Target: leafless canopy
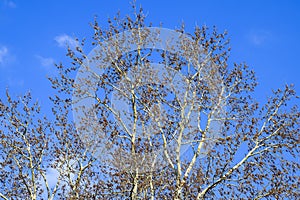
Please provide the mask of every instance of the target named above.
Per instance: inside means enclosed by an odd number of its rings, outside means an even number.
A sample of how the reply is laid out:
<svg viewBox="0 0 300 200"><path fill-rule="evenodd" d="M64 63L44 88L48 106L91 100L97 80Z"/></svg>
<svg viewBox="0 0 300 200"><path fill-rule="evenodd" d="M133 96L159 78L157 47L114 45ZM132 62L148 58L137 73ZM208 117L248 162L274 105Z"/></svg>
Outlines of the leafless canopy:
<svg viewBox="0 0 300 200"><path fill-rule="evenodd" d="M245 64L235 64L229 66L228 58L230 50L226 33L218 33L216 28L196 27L193 33L185 32L184 25L172 32L146 24L142 10L134 7L134 14L123 19L120 15L108 20L108 29L100 28L96 18L91 25L94 31L92 45L96 48L89 54L84 52L85 40L80 41L75 49L68 48L67 56L71 59L71 66L57 65L59 76L50 78L53 87L58 93L50 98L52 103L52 114L46 113L47 117L42 116L38 103L33 103L30 93L14 100L7 91L7 99L0 100L0 197L4 199L252 199L296 199L300 197L299 184L299 122L300 113L298 107L291 104L297 101L293 86L286 86L273 92L266 104L261 105L252 98L253 92L257 84L254 72Z"/></svg>

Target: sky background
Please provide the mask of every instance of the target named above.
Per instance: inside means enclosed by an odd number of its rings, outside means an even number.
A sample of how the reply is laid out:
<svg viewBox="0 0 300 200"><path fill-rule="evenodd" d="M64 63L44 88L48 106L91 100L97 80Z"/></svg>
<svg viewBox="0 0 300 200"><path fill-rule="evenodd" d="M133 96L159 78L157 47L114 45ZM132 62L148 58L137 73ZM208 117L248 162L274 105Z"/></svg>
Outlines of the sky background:
<svg viewBox="0 0 300 200"><path fill-rule="evenodd" d="M187 0L183 1L175 0L139 0L137 5L142 4L149 21L153 22L153 26L158 26L162 21L163 27L172 29L179 26L181 22L185 22L187 30L191 32L196 25L205 25L209 27L216 26L220 32L228 30L232 48L230 62L245 62L256 71L259 84L255 94L261 101L271 94L271 90L294 82L297 93L300 94L300 67L299 63L300 53L300 1L296 0L246 0L242 1L234 0ZM74 37L83 38L91 38L93 31L89 25L97 14L100 26L107 26L107 17L112 17L120 10L123 16L131 13L131 7L128 0L92 0L86 1L72 0L0 0L0 98L4 96L7 86L14 95L19 95L31 89L34 97L47 107L47 98L53 91L49 82L45 77L55 75L56 70L53 64L61 62L68 63L66 56L66 42L74 46ZM93 49L85 48L86 53Z"/></svg>

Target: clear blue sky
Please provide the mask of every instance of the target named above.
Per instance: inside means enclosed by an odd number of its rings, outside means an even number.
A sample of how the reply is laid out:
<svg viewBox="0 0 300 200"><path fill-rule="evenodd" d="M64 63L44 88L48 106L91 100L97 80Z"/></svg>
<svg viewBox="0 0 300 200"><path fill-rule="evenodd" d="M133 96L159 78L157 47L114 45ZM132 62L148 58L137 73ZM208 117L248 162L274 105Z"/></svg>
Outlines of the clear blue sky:
<svg viewBox="0 0 300 200"><path fill-rule="evenodd" d="M245 62L257 72L259 84L256 94L258 98L265 98L270 94L271 90L282 86L286 83L295 83L297 94L300 94L300 65L298 59L300 55L300 1L296 0L285 1L281 0L276 1L270 0L246 0L242 1L234 0L186 0L182 1L176 0L139 0L137 4L142 4L148 16L148 20L157 25L162 21L165 28L174 28L184 21L188 30L192 30L196 24L201 25L205 24L210 27L216 25L220 31L228 30L231 41L232 50L230 61ZM65 57L66 49L59 44L75 36L81 38L85 37L89 38L93 33L88 23L93 21L93 17L97 14L100 25L105 26L107 17L113 16L119 9L123 15L130 13L131 8L128 0L90 0L86 1L72 0L0 0L0 98L4 95L7 86L16 96L30 89L36 98L40 99L43 103L51 90L49 83L45 76L55 74L54 62L66 61ZM87 52L91 50L86 48Z"/></svg>

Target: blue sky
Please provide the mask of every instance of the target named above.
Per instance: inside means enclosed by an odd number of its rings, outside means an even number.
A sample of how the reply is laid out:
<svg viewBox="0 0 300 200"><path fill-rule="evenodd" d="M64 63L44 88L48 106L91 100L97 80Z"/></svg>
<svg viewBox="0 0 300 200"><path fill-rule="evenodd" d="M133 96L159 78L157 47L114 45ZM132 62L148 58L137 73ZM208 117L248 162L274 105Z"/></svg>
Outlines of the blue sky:
<svg viewBox="0 0 300 200"><path fill-rule="evenodd" d="M209 27L216 25L219 31L228 30L232 48L230 62L245 62L256 71L259 83L256 94L259 99L264 98L271 94L271 90L282 86L287 83L295 83L297 94L300 94L300 67L298 59L300 55L300 11L300 1L296 0L282 1L260 0L247 0L243 1L231 0L187 0L183 1L167 0L139 0L137 4L142 4L145 12L148 16L148 21L152 21L155 26L162 22L165 28L173 28L180 25L184 20L187 30L192 31L196 24L201 25L205 24ZM52 90L46 75L55 75L55 68L53 62L67 62L65 55L66 51L64 43L69 41L72 45L74 36L90 38L93 32L89 25L97 14L100 25L106 26L106 19L115 15L119 9L124 16L132 11L128 0L91 0L87 1L55 0L42 1L38 0L0 0L0 97L4 96L6 87L9 87L13 94L18 95L30 89L36 98L45 103L48 95ZM87 53L92 49L86 48Z"/></svg>

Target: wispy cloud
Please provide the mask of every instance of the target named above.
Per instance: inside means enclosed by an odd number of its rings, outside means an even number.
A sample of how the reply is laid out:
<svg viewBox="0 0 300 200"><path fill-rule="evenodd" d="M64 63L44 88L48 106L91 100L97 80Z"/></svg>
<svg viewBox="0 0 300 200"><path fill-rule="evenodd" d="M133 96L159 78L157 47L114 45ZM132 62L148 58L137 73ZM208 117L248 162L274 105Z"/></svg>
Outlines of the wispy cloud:
<svg viewBox="0 0 300 200"><path fill-rule="evenodd" d="M5 46L0 46L0 65L4 64L4 63L8 56L8 48Z"/></svg>
<svg viewBox="0 0 300 200"><path fill-rule="evenodd" d="M53 58L49 57L44 57L39 55L35 55L35 57L38 61L47 74L48 75L55 75L57 72L57 70L55 66L54 67L55 61Z"/></svg>
<svg viewBox="0 0 300 200"><path fill-rule="evenodd" d="M13 63L16 61L16 56L12 54L10 50L7 46L1 45L0 46L0 66L1 68L5 67L4 68Z"/></svg>
<svg viewBox="0 0 300 200"><path fill-rule="evenodd" d="M57 36L54 39L57 43L59 47L63 47L70 46L72 48L74 48L78 46L78 42L73 38L70 36L66 34L61 35Z"/></svg>
<svg viewBox="0 0 300 200"><path fill-rule="evenodd" d="M16 8L16 6L17 6L15 2L10 0L4 0L4 5L10 8Z"/></svg>
<svg viewBox="0 0 300 200"><path fill-rule="evenodd" d="M7 79L7 82L8 86L13 87L19 87L17 88L23 87L25 83L23 79L20 79L13 77L14 78L10 77Z"/></svg>
<svg viewBox="0 0 300 200"><path fill-rule="evenodd" d="M259 46L264 44L269 40L270 40L272 35L271 34L269 31L263 30L253 30L248 34L248 38L250 42L251 43L256 46Z"/></svg>
<svg viewBox="0 0 300 200"><path fill-rule="evenodd" d="M48 168L46 173L46 177L49 185L50 187L54 187L56 184L58 180L59 174L59 173L56 169L50 168Z"/></svg>
<svg viewBox="0 0 300 200"><path fill-rule="evenodd" d="M55 60L53 58L49 57L45 57L38 55L34 56L37 58L43 67L49 67L54 65Z"/></svg>

